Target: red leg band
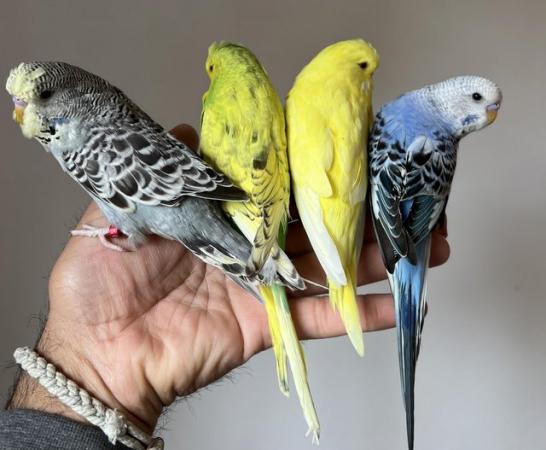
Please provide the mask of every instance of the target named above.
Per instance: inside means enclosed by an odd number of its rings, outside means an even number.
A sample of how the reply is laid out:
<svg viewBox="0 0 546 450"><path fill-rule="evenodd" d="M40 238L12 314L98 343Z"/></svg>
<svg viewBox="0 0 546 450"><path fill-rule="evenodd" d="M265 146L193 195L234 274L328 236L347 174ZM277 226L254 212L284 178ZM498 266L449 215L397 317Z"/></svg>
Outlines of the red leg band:
<svg viewBox="0 0 546 450"><path fill-rule="evenodd" d="M110 238L118 238L122 236L122 232L116 227L111 225L112 226L109 226L107 234L106 233L105 237Z"/></svg>

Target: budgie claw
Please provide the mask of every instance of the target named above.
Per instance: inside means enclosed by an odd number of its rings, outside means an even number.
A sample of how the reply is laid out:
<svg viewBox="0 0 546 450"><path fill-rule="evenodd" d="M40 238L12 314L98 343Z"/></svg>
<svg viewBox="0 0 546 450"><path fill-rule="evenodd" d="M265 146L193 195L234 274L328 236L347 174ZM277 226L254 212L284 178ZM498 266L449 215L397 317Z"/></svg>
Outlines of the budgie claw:
<svg viewBox="0 0 546 450"><path fill-rule="evenodd" d="M301 277L306 284L309 284L322 289L325 291L329 290L328 289L328 287L324 285L306 278L302 277Z"/></svg>
<svg viewBox="0 0 546 450"><path fill-rule="evenodd" d="M109 241L109 239L120 237L122 234L120 230L113 226L105 227L96 227L84 224L81 229L71 230L71 236L98 237L101 244L105 247L112 250L123 252L126 250L122 247L117 245Z"/></svg>

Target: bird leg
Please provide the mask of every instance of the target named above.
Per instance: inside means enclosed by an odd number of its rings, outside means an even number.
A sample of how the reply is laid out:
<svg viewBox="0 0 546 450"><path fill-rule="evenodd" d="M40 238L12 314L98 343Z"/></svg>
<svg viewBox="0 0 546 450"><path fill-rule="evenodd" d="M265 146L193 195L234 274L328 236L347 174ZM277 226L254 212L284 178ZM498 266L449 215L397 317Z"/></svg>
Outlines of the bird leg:
<svg viewBox="0 0 546 450"><path fill-rule="evenodd" d="M124 234L117 228L113 226L105 227L96 227L84 224L81 229L72 230L70 235L74 236L98 237L101 244L105 247L112 250L119 251L126 251L123 247L117 245L111 242L110 239L120 237Z"/></svg>

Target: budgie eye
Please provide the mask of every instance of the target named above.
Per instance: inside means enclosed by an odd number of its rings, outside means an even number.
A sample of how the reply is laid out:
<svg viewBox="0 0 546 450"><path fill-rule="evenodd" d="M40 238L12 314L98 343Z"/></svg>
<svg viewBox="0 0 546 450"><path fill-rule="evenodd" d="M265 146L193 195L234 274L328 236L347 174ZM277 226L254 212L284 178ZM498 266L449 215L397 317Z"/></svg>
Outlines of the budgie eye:
<svg viewBox="0 0 546 450"><path fill-rule="evenodd" d="M368 63L366 62L362 62L358 64L361 69L366 69L368 67Z"/></svg>
<svg viewBox="0 0 546 450"><path fill-rule="evenodd" d="M482 96L482 95L476 92L472 94L472 96L473 100L477 101L481 101L483 97Z"/></svg>
<svg viewBox="0 0 546 450"><path fill-rule="evenodd" d="M40 93L39 95L40 99L45 100L49 99L53 94L53 91L49 90L45 90L41 92Z"/></svg>
<svg viewBox="0 0 546 450"><path fill-rule="evenodd" d="M209 67L209 71L212 72L214 68L214 65L211 64Z"/></svg>

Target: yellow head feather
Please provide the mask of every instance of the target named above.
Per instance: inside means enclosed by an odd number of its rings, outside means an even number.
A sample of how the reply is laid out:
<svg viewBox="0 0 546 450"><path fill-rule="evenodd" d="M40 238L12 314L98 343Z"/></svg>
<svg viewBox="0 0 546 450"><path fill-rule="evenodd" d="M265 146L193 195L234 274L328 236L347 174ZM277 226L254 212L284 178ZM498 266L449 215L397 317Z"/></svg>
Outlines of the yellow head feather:
<svg viewBox="0 0 546 450"><path fill-rule="evenodd" d="M13 118L21 127L23 135L28 138L32 138L39 134L42 126L42 121L35 111L36 107L32 102L35 96L36 84L36 80L45 74L45 70L39 66L29 71L29 64L21 63L11 71L6 84L6 89L16 102L23 102L23 104L16 104L13 113Z"/></svg>
<svg viewBox="0 0 546 450"><path fill-rule="evenodd" d="M330 80L337 82L343 79L352 84L369 79L379 65L379 55L373 46L362 39L353 39L335 43L322 50L298 75L298 79L303 78L308 82L316 81L321 83Z"/></svg>
<svg viewBox="0 0 546 450"><path fill-rule="evenodd" d="M254 54L247 48L241 45L224 41L212 43L209 47L208 52L208 56L205 65L205 69L211 79L216 78L218 73L227 68L231 71L245 71L258 68L264 73L266 72Z"/></svg>
<svg viewBox="0 0 546 450"><path fill-rule="evenodd" d="M42 67L37 67L31 71L26 63L20 63L18 66L12 69L6 83L6 88L9 94L18 99L28 103L32 99L35 89L36 84L35 81L46 73Z"/></svg>

